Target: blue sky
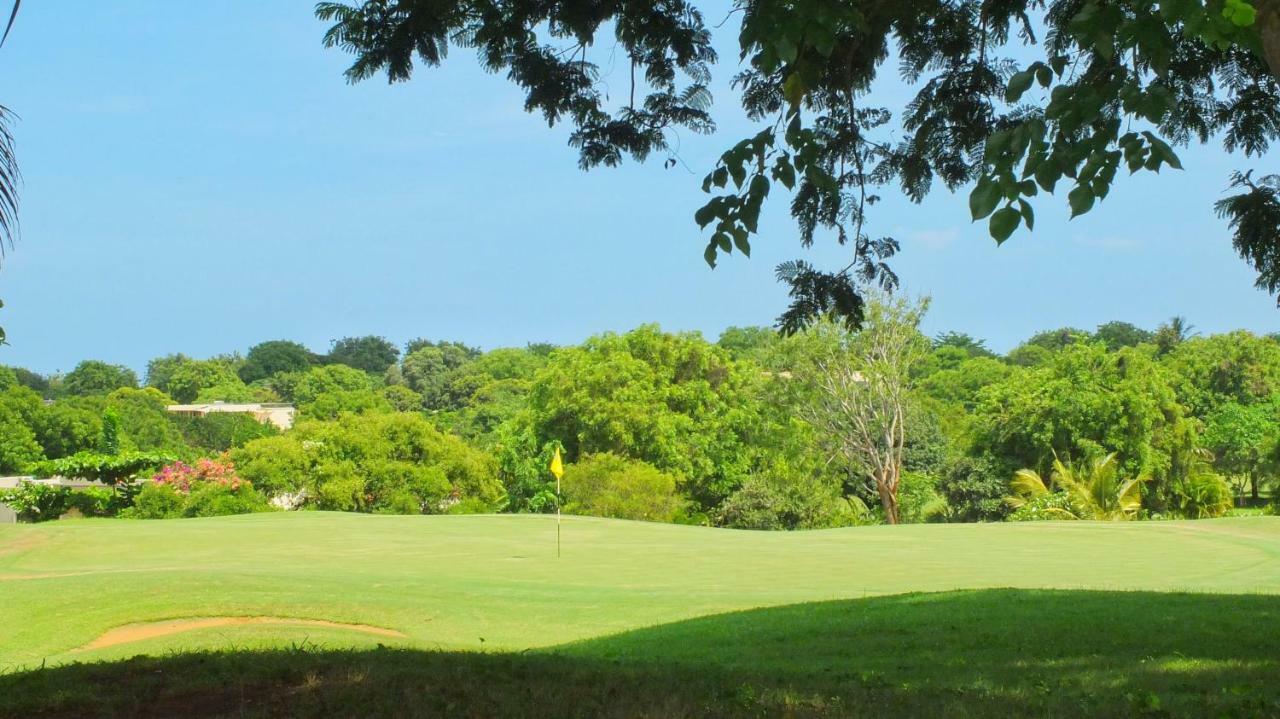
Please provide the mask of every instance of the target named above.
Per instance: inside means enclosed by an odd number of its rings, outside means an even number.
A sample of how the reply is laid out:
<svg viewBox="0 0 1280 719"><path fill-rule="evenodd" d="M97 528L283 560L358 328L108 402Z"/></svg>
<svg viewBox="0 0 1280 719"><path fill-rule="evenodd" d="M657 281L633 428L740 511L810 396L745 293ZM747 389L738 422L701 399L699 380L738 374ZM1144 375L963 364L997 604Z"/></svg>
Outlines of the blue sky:
<svg viewBox="0 0 1280 719"><path fill-rule="evenodd" d="M178 351L198 356L244 350L258 341L289 337L322 351L333 338L357 334L455 339L488 348L537 341L575 343L594 333L650 322L715 336L728 325L769 324L785 305L785 290L772 279L776 262L802 256L828 268L844 262L843 250L830 243L804 252L779 194L766 210L750 261L735 255L711 272L701 260L704 238L690 218L703 199L698 185L721 151L751 130L725 83L737 61L731 32L722 33L716 97L721 130L714 137L680 136L680 156L689 168L662 169L661 161L582 173L566 132L522 111L520 94L501 77L486 75L464 51L406 84L344 84L345 55L322 47L310 0L194 2L69 0L26 4L1 58L0 100L22 116L16 131L25 179L22 239L0 269L0 318L12 345L0 349L0 363L64 372L82 358L98 358L142 369L150 357ZM965 198L940 192L916 206L889 192L873 215L872 233L897 235L904 249L893 264L909 291L933 296L927 331L967 331L1003 351L1038 329L1123 319L1150 327L1178 313L1206 332L1242 327L1265 333L1280 328L1274 299L1253 288L1253 272L1232 252L1225 226L1210 211L1233 168L1274 166L1275 156L1249 162L1212 146L1181 151L1186 172L1128 177L1092 214L1067 222L1064 198L1040 198L1036 233L1020 232L1000 249L968 218ZM885 100L894 103L906 89L886 82ZM609 65L609 43L600 44L597 61Z"/></svg>

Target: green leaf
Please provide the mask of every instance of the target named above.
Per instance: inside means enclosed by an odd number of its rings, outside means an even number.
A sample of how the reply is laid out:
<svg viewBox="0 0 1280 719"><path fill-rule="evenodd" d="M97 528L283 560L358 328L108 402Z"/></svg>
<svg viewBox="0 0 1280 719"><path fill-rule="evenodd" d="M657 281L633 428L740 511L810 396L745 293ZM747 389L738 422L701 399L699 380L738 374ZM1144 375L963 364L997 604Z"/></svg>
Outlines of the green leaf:
<svg viewBox="0 0 1280 719"><path fill-rule="evenodd" d="M753 196L758 197L762 200L768 196L770 188L769 180L762 174L757 174L752 180L748 189L748 193Z"/></svg>
<svg viewBox="0 0 1280 719"><path fill-rule="evenodd" d="M795 184L796 175L794 166L789 162L784 159L779 159L775 165L774 176L780 182L789 190L793 189Z"/></svg>
<svg viewBox="0 0 1280 719"><path fill-rule="evenodd" d="M1020 210L1023 220L1029 231L1034 230L1034 212L1032 206L1025 199L1019 199L1018 201Z"/></svg>
<svg viewBox="0 0 1280 719"><path fill-rule="evenodd" d="M972 218L975 221L986 217L994 211L1003 196L999 184L987 176L983 176L978 181L969 198L969 202Z"/></svg>
<svg viewBox="0 0 1280 719"><path fill-rule="evenodd" d="M743 228L739 226L736 226L730 230L733 240L734 246L746 256L750 257L749 233Z"/></svg>
<svg viewBox="0 0 1280 719"><path fill-rule="evenodd" d="M709 243L704 251L704 261L713 269L716 265L717 256L716 245L714 242Z"/></svg>
<svg viewBox="0 0 1280 719"><path fill-rule="evenodd" d="M700 229L704 228L712 222L718 215L718 197L697 210L694 216L695 222L699 225Z"/></svg>
<svg viewBox="0 0 1280 719"><path fill-rule="evenodd" d="M1047 192L1053 193L1057 181L1061 178L1062 172L1056 160L1051 156L1037 166L1035 172L1035 180L1040 187Z"/></svg>
<svg viewBox="0 0 1280 719"><path fill-rule="evenodd" d="M728 234L724 232L716 232L712 237L712 242L719 247L720 250L726 253L730 253L732 250L731 240Z"/></svg>
<svg viewBox="0 0 1280 719"><path fill-rule="evenodd" d="M1042 63L1038 63L1035 72L1035 77L1037 81L1042 87L1047 88L1050 86L1053 76L1053 71L1049 66Z"/></svg>
<svg viewBox="0 0 1280 719"><path fill-rule="evenodd" d="M1071 218L1087 213L1092 207L1095 201L1094 193L1088 185L1080 184L1068 194L1068 201L1072 211Z"/></svg>
<svg viewBox="0 0 1280 719"><path fill-rule="evenodd" d="M1008 103L1016 103L1020 98L1030 87L1034 79L1033 71L1025 70L1015 73L1010 79L1006 91L1005 98Z"/></svg>
<svg viewBox="0 0 1280 719"><path fill-rule="evenodd" d="M1011 207L1004 207L992 214L989 224L990 234L998 243L1002 243L1008 239L1017 228L1021 220L1019 211Z"/></svg>
<svg viewBox="0 0 1280 719"><path fill-rule="evenodd" d="M1018 188L1020 194L1027 196L1035 196L1038 192L1036 184L1034 181L1028 179L1019 183Z"/></svg>

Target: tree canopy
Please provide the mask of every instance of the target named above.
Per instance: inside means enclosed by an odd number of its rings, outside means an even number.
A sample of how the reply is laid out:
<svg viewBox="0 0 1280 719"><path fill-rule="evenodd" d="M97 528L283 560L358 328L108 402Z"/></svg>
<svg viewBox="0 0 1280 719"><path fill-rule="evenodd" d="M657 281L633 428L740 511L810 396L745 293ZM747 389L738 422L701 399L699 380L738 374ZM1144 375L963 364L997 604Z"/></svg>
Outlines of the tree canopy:
<svg viewBox="0 0 1280 719"><path fill-rule="evenodd" d="M779 265L777 278L790 285L792 301L778 323L793 332L819 314L834 312L855 325L863 319L862 283L895 287L898 280L886 261L899 250L898 240L871 230L872 208L885 189L896 188L918 203L938 184L953 191L969 186L972 219L987 221L992 238L1003 243L1021 226L1032 230L1039 193L1064 192L1073 217L1087 212L1108 196L1118 173L1182 168L1173 146L1221 141L1225 152L1260 158L1280 132L1280 0L1123 0L958 0L954 2L851 2L847 0L737 0L721 23L736 22L741 69L732 78L742 108L760 129L727 149L701 185L710 198L693 219L711 233L703 256L710 265L735 250L749 255L762 207L772 190L788 191L802 246L828 236L850 249L845 266L823 270L800 259ZM525 110L573 126L569 139L584 169L662 154L668 167L678 163L672 140L679 130L710 134L716 128L708 86L718 59L707 14L724 8L690 0L643 3L560 3L543 0L366 0L356 3L320 2L315 13L330 24L323 43L355 55L346 77L354 83L384 72L391 83L410 79L415 63L438 66L452 47L473 48L487 71L502 72L525 93ZM1245 168L1229 180L1237 193L1215 206L1232 228L1234 246L1259 274L1258 284L1274 293L1280 286L1280 182L1274 175L1255 179ZM875 90L888 65L911 86L911 97L900 107L887 107ZM620 55L630 74L619 85L596 61Z"/></svg>

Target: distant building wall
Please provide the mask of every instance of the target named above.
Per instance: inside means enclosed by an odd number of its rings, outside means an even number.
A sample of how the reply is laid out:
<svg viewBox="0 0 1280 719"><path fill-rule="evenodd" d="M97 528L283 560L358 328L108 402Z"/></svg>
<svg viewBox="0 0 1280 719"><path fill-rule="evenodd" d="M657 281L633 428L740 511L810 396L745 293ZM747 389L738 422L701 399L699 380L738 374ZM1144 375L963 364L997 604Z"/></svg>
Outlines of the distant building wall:
<svg viewBox="0 0 1280 719"><path fill-rule="evenodd" d="M191 416L203 416L213 413L236 413L252 415L259 422L272 424L283 431L292 428L296 411L292 405L282 404L248 404L215 402L206 404L171 405L167 407L168 412Z"/></svg>
<svg viewBox="0 0 1280 719"><path fill-rule="evenodd" d="M0 524L8 524L17 522L17 516L16 512L6 505L0 503ZM0 477L0 490L15 488L21 481L30 479L30 477Z"/></svg>

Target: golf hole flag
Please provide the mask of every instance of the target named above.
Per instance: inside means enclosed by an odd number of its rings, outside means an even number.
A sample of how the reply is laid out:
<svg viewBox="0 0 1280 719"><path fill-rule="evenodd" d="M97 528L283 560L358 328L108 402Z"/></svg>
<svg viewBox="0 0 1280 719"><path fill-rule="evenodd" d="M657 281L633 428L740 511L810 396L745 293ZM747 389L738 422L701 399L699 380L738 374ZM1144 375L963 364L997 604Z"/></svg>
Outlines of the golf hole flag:
<svg viewBox="0 0 1280 719"><path fill-rule="evenodd" d="M560 479L563 473L563 464L560 452L559 447L556 447L553 457L549 466L549 471L556 477L556 528L557 550L557 557L561 557L561 516Z"/></svg>
<svg viewBox="0 0 1280 719"><path fill-rule="evenodd" d="M555 477L559 481L563 473L563 464L559 448L557 447L554 452L549 468L550 471Z"/></svg>

